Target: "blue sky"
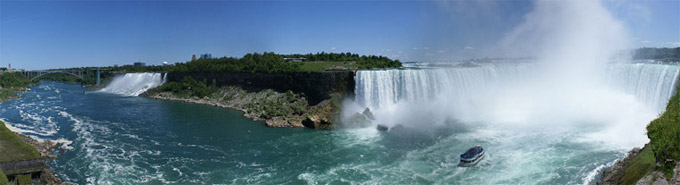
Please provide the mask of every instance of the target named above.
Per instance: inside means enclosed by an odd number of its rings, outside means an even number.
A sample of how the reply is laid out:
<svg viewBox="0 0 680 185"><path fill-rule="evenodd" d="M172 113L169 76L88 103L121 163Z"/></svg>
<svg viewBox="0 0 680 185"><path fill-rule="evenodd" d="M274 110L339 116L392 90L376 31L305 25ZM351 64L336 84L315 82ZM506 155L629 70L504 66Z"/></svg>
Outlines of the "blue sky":
<svg viewBox="0 0 680 185"><path fill-rule="evenodd" d="M12 62L13 68L36 69L87 66L104 66L129 64L138 60L151 64L182 62L189 60L192 54L210 53L214 56L229 56L240 57L246 53L270 51L279 53L340 52L381 55L406 61L444 61L494 55L492 51L484 50L498 43L508 31L523 21L524 14L532 10L533 2L529 1L281 1L42 1L13 1L1 0L0 5L0 67ZM614 16L625 24L634 40L636 47L671 47L680 45L680 1L617 1L611 0L604 3Z"/></svg>

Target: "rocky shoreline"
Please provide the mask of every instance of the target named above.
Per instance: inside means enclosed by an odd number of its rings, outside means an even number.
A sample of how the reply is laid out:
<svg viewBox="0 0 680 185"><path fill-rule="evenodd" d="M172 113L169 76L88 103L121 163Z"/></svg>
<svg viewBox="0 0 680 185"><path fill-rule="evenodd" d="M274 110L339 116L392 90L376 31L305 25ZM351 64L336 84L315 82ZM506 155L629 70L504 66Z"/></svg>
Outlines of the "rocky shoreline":
<svg viewBox="0 0 680 185"><path fill-rule="evenodd" d="M303 96L289 92L283 93L274 91L269 89L256 92L249 92L234 86L223 87L212 95L201 98L193 96L182 96L176 93L166 91L164 92L158 92L151 90L139 95L151 98L185 102L190 103L201 104L233 109L243 112L243 116L258 121L264 121L267 127L303 127L319 129L332 129L334 121L339 113L339 109L332 100L332 97L312 106L308 105L306 100ZM291 110L290 114L275 114L271 113L272 106L276 109ZM341 95L332 95L336 97Z"/></svg>
<svg viewBox="0 0 680 185"><path fill-rule="evenodd" d="M27 136L15 131L13 131L23 142L33 147L39 152L41 157L48 159L56 159L56 157L52 154L55 150L57 143L53 142L49 140L40 141L33 138L29 136ZM56 185L65 184L57 177L55 175L47 165L45 165L45 168L41 171L40 175L40 179L41 183L48 185ZM25 92L29 89L25 88L21 88L21 92ZM0 101L4 101L8 99L0 99ZM20 98L18 96L10 98ZM0 124L4 124L1 121Z"/></svg>
<svg viewBox="0 0 680 185"><path fill-rule="evenodd" d="M602 185L610 185L621 184L621 179L625 178L625 173L627 169L631 167L633 162L635 158L639 156L646 147L651 147L647 145L641 149L639 148L635 148L630 151L624 159L618 161L612 168L602 171L602 178L595 184ZM658 185L680 185L680 163L673 170L673 179L666 179L665 175L661 171L657 170L653 170L650 174L643 177L634 184L641 185L645 185L649 184Z"/></svg>
<svg viewBox="0 0 680 185"><path fill-rule="evenodd" d="M51 153L55 151L55 149L58 143L53 142L49 140L39 141L31 137L15 132L25 143L35 148L39 152L42 157L50 159L55 159L58 158ZM47 167L43 169L40 176L41 182L48 185L57 184L64 184L59 178L55 176L53 172Z"/></svg>

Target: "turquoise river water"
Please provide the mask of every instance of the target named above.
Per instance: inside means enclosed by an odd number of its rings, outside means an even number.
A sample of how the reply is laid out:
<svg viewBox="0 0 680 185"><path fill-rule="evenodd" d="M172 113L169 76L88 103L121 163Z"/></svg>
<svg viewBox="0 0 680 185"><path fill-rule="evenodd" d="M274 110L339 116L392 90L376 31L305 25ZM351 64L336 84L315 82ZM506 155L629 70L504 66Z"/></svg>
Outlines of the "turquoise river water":
<svg viewBox="0 0 680 185"><path fill-rule="evenodd" d="M488 104L470 99L450 98L442 103L466 101L465 106L443 106L432 101L428 107L409 103L428 101L416 99L424 93L436 98L439 93L457 94L453 97L472 96L459 89L469 82L446 81L455 78L478 80L475 84L491 83L488 78L509 79L502 76L522 68L495 67L479 70L463 69L400 69L376 71L360 71L357 75L357 99L345 106L362 110L369 106L376 115L376 122L401 123L406 129L380 133L372 126L348 126L334 130L316 130L300 128L268 128L263 123L245 119L238 111L202 105L91 91L74 84L47 82L32 87L19 98L0 103L0 117L16 131L38 138L58 141L64 147L55 153L59 157L48 164L63 181L79 184L363 184L591 184L601 169L611 165L633 147L645 142L643 129L638 133L642 139L627 142L617 135L607 135L626 128L644 129L645 122L629 127L620 127L616 124L607 124L618 120L588 115L582 116L571 124L543 124L536 126L530 122L546 122L546 119L525 119L521 117L505 120L481 119L501 115L525 115L517 112L509 112L500 105L480 107L475 105ZM647 64L636 67L614 67L609 71L620 71L626 75L641 73L640 77L634 79L637 88L621 88L624 105L636 105L623 99L643 99L649 96L640 88L659 88L649 93L664 94L652 101L667 100L677 76L678 66L669 66ZM478 143L487 148L487 157L476 166L468 168L458 167L459 154ZM449 110L432 114L423 114L430 119L414 119L393 117L402 111L415 112L407 107L433 112L432 107ZM437 88L430 82L461 87L450 90ZM647 103L655 116L659 114L657 102ZM416 121L437 122L426 126L414 126ZM493 111L500 114L480 114L478 109ZM414 92L409 89L428 89L430 92ZM548 105L537 103L531 105L542 109ZM469 74L487 74L478 77L464 75ZM483 91L477 88L465 86L473 91ZM550 115L559 118L571 115ZM528 124L513 124L518 120ZM520 108L510 110L533 110ZM648 121L654 117L643 117ZM537 117L529 114L524 117Z"/></svg>

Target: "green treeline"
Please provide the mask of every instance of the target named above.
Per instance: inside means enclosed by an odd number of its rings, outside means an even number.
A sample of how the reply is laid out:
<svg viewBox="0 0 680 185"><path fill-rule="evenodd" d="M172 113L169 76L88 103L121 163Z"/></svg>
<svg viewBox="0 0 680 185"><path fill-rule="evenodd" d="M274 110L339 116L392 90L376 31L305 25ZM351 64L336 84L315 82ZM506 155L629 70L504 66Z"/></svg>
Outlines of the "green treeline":
<svg viewBox="0 0 680 185"><path fill-rule="evenodd" d="M158 87L158 91L162 92L165 91L171 91L174 93L183 97L188 97L193 96L202 98L203 97L210 95L218 90L218 88L213 80L210 84L205 78L203 81L198 81L193 78L189 76L185 76L180 82L165 82L162 86Z"/></svg>
<svg viewBox="0 0 680 185"><path fill-rule="evenodd" d="M383 56L365 55L361 55L350 53L328 53L322 52L314 54L291 54L285 55L268 52L262 53L249 53L240 58L231 57L213 58L208 59L204 58L168 66L124 66L100 67L102 74L110 72L123 72L127 73L144 72L189 72L193 73L204 72L241 72L264 73L289 72L323 72L331 68L348 69L362 69L391 68L402 67L400 60L393 60ZM54 69L51 70L76 70L89 71L93 74L96 69L95 67L84 67L80 68ZM284 58L306 58L303 62L284 61Z"/></svg>
<svg viewBox="0 0 680 185"><path fill-rule="evenodd" d="M122 73L155 72L205 73L208 72L239 72L262 73L297 72L323 72L333 70L349 70L364 69L391 68L402 67L400 60L393 60L383 56L365 55L361 55L350 53L327 53L323 52L314 54L292 54L284 55L271 52L265 52L263 53L250 53L245 55L241 58L228 57L205 59L201 59L165 66L134 66L130 65L118 66L100 67L101 79L102 84L106 84L114 75ZM81 67L79 68L73 68L51 69L47 71L87 71L81 79L65 74L58 73L45 75L38 79L42 80L77 83L85 85L91 85L95 84L96 79L95 75L96 67ZM304 58L303 62L286 61L284 58Z"/></svg>
<svg viewBox="0 0 680 185"><path fill-rule="evenodd" d="M42 76L35 80L55 81L59 82L74 83L82 83L82 81L84 81L79 78L72 75L61 73L55 73L51 74L47 74Z"/></svg>
<svg viewBox="0 0 680 185"><path fill-rule="evenodd" d="M322 52L315 54L298 54L282 55L283 57L288 58L304 58L310 62L317 62L321 61L330 62L336 61L347 62L354 62L358 65L359 69L387 68L401 67L401 62L398 60L392 60L388 58L383 56L379 56L371 55L370 56L354 54L348 52L346 53L328 53Z"/></svg>
<svg viewBox="0 0 680 185"><path fill-rule="evenodd" d="M247 54L242 58L225 57L212 59L201 59L184 63L178 63L173 66L169 72L178 72L182 73L193 72L263 72L267 73L280 72L294 72L299 70L302 63L284 62L284 56L266 52L262 54L255 53L253 54Z"/></svg>
<svg viewBox="0 0 680 185"><path fill-rule="evenodd" d="M34 83L31 82L22 74L18 72L13 72L11 73L8 72L0 74L0 85L4 88L23 88L28 87Z"/></svg>
<svg viewBox="0 0 680 185"><path fill-rule="evenodd" d="M680 61L680 47L675 47L677 48L640 48L635 50L633 55L633 59L649 59L658 60L666 62L676 62Z"/></svg>
<svg viewBox="0 0 680 185"><path fill-rule="evenodd" d="M12 98L18 97L16 94L22 92L26 88L36 83L30 81L24 77L21 73L15 72L10 73L6 72L1 74L0 75L0 101L3 101L7 99Z"/></svg>
<svg viewBox="0 0 680 185"><path fill-rule="evenodd" d="M381 56L368 56L349 53L328 53L306 54L304 55L300 54L282 55L271 52L266 52L261 54L257 53L250 53L245 55L241 58L226 57L211 59L201 59L184 63L177 63L169 69L169 72L248 72L257 73L255 72L265 73L288 72L322 72L329 69L310 67L306 65L318 65L318 63L340 62L339 66L344 68L355 69L392 68L397 67L401 67L401 62ZM293 62L285 61L284 58L305 58L305 62Z"/></svg>
<svg viewBox="0 0 680 185"><path fill-rule="evenodd" d="M672 175L673 168L680 162L680 94L680 84L678 84L676 88L676 94L669 100L665 112L658 118L650 123L647 127L647 134L650 139L650 143L654 152L657 163L662 164L661 169L669 179Z"/></svg>

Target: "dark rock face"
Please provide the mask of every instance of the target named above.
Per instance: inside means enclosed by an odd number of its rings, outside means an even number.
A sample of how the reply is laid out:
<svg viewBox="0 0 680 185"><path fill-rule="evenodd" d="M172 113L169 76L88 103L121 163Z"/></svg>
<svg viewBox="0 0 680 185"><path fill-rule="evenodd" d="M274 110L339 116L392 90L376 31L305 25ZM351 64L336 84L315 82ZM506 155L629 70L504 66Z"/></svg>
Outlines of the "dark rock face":
<svg viewBox="0 0 680 185"><path fill-rule="evenodd" d="M329 98L331 93L336 92L344 93L350 95L354 93L354 72L348 71L342 72L305 73L304 72L296 73L203 73L167 73L167 81L180 81L186 76L190 76L195 79L200 81L205 80L210 84L214 83L218 86L238 86L249 91L259 91L265 89L271 89L276 91L283 92L290 90L297 93L302 93L307 99L310 105L315 105L324 100Z"/></svg>
<svg viewBox="0 0 680 185"><path fill-rule="evenodd" d="M339 111L336 105L335 107L331 101L332 100L325 100L315 106L301 123L304 127L318 129L330 129L334 128L333 122L337 119L336 116Z"/></svg>

